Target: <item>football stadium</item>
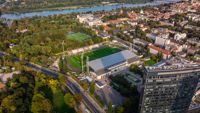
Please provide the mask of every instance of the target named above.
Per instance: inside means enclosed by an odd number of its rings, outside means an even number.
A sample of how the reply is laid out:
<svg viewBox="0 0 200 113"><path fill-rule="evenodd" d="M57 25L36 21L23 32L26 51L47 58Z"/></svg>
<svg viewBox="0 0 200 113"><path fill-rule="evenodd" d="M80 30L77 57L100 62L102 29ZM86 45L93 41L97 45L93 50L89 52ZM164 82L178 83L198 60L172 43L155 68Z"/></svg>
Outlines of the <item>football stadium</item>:
<svg viewBox="0 0 200 113"><path fill-rule="evenodd" d="M83 62L86 63L86 57L90 58L89 59L89 61L97 59L103 57L110 55L117 52L121 51L122 50L116 47L110 47L106 46L104 47L98 48L91 51L86 52L82 55L84 55ZM71 57L70 57L69 61L70 63L73 67L81 69L81 64L82 66L81 59L81 54L77 54L79 55L75 55ZM86 65L87 64L84 64L84 68Z"/></svg>
<svg viewBox="0 0 200 113"><path fill-rule="evenodd" d="M129 50L124 50L124 48L118 47L113 46L111 47L107 45L103 45L105 46L101 47L79 54L74 55L69 58L69 61L70 65L79 70L81 71L79 72L88 72L88 70L91 74L92 75L98 79L100 79L105 76L114 74L124 70L132 64L134 63L138 63L139 61L139 57L135 54Z"/></svg>
<svg viewBox="0 0 200 113"><path fill-rule="evenodd" d="M114 74L125 69L129 66L134 63L138 63L139 61L139 57L132 52L128 50L124 50L119 52L100 58L99 58L95 60L93 60L89 62L90 71L94 73L93 74L98 78L96 79L101 79L102 77Z"/></svg>

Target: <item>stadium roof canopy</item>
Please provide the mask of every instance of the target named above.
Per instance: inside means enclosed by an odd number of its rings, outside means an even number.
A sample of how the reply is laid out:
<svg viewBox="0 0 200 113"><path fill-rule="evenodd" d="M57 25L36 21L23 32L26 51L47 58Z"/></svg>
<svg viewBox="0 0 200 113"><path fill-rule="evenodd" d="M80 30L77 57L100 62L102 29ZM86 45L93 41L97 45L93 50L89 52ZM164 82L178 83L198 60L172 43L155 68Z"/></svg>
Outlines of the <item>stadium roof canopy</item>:
<svg viewBox="0 0 200 113"><path fill-rule="evenodd" d="M138 56L135 55L135 54L128 50L123 50L125 51L120 51L122 52L115 53L111 55L107 56L94 60L90 61L89 64L90 68L94 69L92 70L94 71L98 71L103 69L107 69L111 67L122 63L130 59L136 58L137 60Z"/></svg>

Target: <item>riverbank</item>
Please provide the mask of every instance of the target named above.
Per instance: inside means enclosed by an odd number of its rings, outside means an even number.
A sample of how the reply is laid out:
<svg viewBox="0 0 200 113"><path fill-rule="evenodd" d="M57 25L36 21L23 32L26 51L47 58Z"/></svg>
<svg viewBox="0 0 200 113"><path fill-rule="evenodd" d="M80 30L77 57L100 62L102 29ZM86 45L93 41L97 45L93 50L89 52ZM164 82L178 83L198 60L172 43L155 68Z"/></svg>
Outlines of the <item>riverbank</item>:
<svg viewBox="0 0 200 113"><path fill-rule="evenodd" d="M48 11L63 10L68 10L81 8L88 7L97 6L95 5L77 5L75 6L70 6L60 7L46 8L32 9L19 10L11 11L13 10L9 11L2 11L2 14L17 14L28 13L35 12Z"/></svg>
<svg viewBox="0 0 200 113"><path fill-rule="evenodd" d="M30 5L30 6L26 4L27 5L23 4L23 6L9 6L8 4L3 6L2 7L4 8L1 8L2 13L6 14L9 13L24 13L35 12L42 11L53 10L57 10L74 9L87 7L91 7L104 5L108 5L123 4L124 0L123 2L118 1L120 2L97 2L86 4L88 3L76 4L70 4L69 2L57 3L50 3L47 5L38 4ZM125 3L132 4L137 4L150 2L152 0L137 0L139 1L135 0L137 1L127 2ZM1 4L0 6L1 7Z"/></svg>
<svg viewBox="0 0 200 113"><path fill-rule="evenodd" d="M109 11L121 8L135 8L149 6L157 6L157 5L173 3L179 2L182 0L166 0L164 1L157 1L145 3L137 4L112 4L102 5L86 7L76 8L78 7L71 7L71 9L60 9L48 10L36 11L24 13L18 13L20 12L14 13L2 14L2 16L0 18L7 19L12 19L10 20L25 18L30 18L36 16L47 16L63 14L78 13L92 12L103 11ZM66 7L64 8L68 8L70 7Z"/></svg>
<svg viewBox="0 0 200 113"><path fill-rule="evenodd" d="M16 14L29 13L34 12L49 11L64 10L70 10L82 8L92 7L106 5L116 5L121 3L108 3L110 4L105 4L91 5L83 5L69 6L61 7L49 8L45 8L30 10L16 11L10 11L2 12L2 14Z"/></svg>

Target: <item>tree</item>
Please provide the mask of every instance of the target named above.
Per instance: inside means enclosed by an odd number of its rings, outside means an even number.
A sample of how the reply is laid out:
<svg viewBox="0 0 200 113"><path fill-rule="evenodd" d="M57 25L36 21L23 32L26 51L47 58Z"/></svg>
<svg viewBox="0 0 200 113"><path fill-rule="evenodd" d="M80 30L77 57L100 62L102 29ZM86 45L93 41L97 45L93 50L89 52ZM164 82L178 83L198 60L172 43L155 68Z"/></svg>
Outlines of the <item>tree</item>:
<svg viewBox="0 0 200 113"><path fill-rule="evenodd" d="M68 68L67 67L67 61L66 56L63 60L63 58L60 58L59 63L59 68L62 73L67 73Z"/></svg>
<svg viewBox="0 0 200 113"><path fill-rule="evenodd" d="M152 55L151 58L153 61L158 62L158 60L157 55Z"/></svg>
<svg viewBox="0 0 200 113"><path fill-rule="evenodd" d="M133 63L130 67L130 71L140 75L144 74L143 73L139 66L134 64Z"/></svg>
<svg viewBox="0 0 200 113"><path fill-rule="evenodd" d="M74 98L70 93L66 93L64 97L65 104L72 108L76 105L76 102Z"/></svg>
<svg viewBox="0 0 200 113"><path fill-rule="evenodd" d="M124 113L138 113L139 101L139 97L137 96L133 97L131 97L125 100L124 104L123 102L123 107L127 109L124 109Z"/></svg>
<svg viewBox="0 0 200 113"><path fill-rule="evenodd" d="M39 94L36 94L33 96L31 108L31 112L36 113L52 113L53 109L53 107L50 101L42 95L38 93Z"/></svg>
<svg viewBox="0 0 200 113"><path fill-rule="evenodd" d="M66 85L67 81L67 79L64 74L60 74L58 78L59 79L59 83L62 85Z"/></svg>
<svg viewBox="0 0 200 113"><path fill-rule="evenodd" d="M27 77L25 76L20 76L19 79L20 82L24 84L28 83L29 82Z"/></svg>
<svg viewBox="0 0 200 113"><path fill-rule="evenodd" d="M113 113L112 103L111 100L108 104L108 113Z"/></svg>
<svg viewBox="0 0 200 113"><path fill-rule="evenodd" d="M134 93L138 93L137 90L137 86L135 85L131 85L131 86L130 90Z"/></svg>
<svg viewBox="0 0 200 113"><path fill-rule="evenodd" d="M93 81L90 85L90 89L89 90L92 95L95 93L95 83Z"/></svg>
<svg viewBox="0 0 200 113"><path fill-rule="evenodd" d="M145 32L141 30L139 26L136 26L135 31L135 37L139 38L146 39L146 33Z"/></svg>
<svg viewBox="0 0 200 113"><path fill-rule="evenodd" d="M148 48L147 47L146 55L148 56L150 53L150 49Z"/></svg>
<svg viewBox="0 0 200 113"><path fill-rule="evenodd" d="M75 94L74 96L76 103L80 103L82 100L82 96L79 94Z"/></svg>
<svg viewBox="0 0 200 113"><path fill-rule="evenodd" d="M99 25L99 30L102 31L104 30L104 26L102 24L100 27Z"/></svg>
<svg viewBox="0 0 200 113"><path fill-rule="evenodd" d="M161 61L163 58L163 54L162 53L158 53L157 56L158 61Z"/></svg>
<svg viewBox="0 0 200 113"><path fill-rule="evenodd" d="M1 107L1 111L6 112L14 112L12 113L16 112L17 107L13 104L13 95L9 95L11 96L8 96L2 100Z"/></svg>
<svg viewBox="0 0 200 113"><path fill-rule="evenodd" d="M18 24L18 20L14 20L12 23L12 29L15 30L17 29Z"/></svg>
<svg viewBox="0 0 200 113"><path fill-rule="evenodd" d="M93 45L94 43L92 39L91 38L88 42L89 45Z"/></svg>
<svg viewBox="0 0 200 113"><path fill-rule="evenodd" d="M30 108L31 101L33 94L34 83L34 79L31 73L30 72L26 72L22 71L20 75L15 76L10 80L6 84L8 88L7 89L6 94L7 92L8 96L4 98L3 99L1 103L1 109L3 112L20 113L25 113L30 111L29 106Z"/></svg>
<svg viewBox="0 0 200 113"><path fill-rule="evenodd" d="M58 67L59 65L59 69L62 73L63 70L64 64L62 57L60 57Z"/></svg>
<svg viewBox="0 0 200 113"><path fill-rule="evenodd" d="M124 107L122 106L120 106L116 108L116 113L123 113L124 111Z"/></svg>
<svg viewBox="0 0 200 113"><path fill-rule="evenodd" d="M84 90L88 90L89 84L85 82L82 82L81 85L82 86Z"/></svg>
<svg viewBox="0 0 200 113"><path fill-rule="evenodd" d="M16 70L23 70L24 66L21 64L19 63L21 62L14 62L14 67L16 67Z"/></svg>
<svg viewBox="0 0 200 113"><path fill-rule="evenodd" d="M48 80L48 84L51 88L55 88L56 89L59 85L59 81L56 79L50 79Z"/></svg>
<svg viewBox="0 0 200 113"><path fill-rule="evenodd" d="M160 24L160 22L159 21L155 21L151 20L146 23L151 27L149 28L155 28L159 26Z"/></svg>

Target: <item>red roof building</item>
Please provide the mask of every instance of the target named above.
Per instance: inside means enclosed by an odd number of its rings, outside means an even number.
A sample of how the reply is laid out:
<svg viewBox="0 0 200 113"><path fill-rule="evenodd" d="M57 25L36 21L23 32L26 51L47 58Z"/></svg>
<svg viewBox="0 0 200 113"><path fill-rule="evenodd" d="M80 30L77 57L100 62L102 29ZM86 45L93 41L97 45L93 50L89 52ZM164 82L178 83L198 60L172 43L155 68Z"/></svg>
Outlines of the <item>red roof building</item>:
<svg viewBox="0 0 200 113"><path fill-rule="evenodd" d="M170 57L171 56L171 52L167 50L163 49L152 44L149 44L148 47L150 50L151 55L152 54L156 54L161 53L163 54L163 58L166 59Z"/></svg>

